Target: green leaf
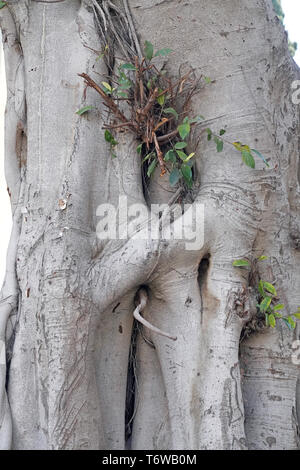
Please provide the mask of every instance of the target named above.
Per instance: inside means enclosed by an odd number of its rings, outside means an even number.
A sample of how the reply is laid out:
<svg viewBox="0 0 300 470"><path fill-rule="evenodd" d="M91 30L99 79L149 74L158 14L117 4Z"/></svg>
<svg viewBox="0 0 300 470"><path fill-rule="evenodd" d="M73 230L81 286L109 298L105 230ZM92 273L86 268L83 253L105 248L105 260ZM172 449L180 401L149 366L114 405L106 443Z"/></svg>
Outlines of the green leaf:
<svg viewBox="0 0 300 470"><path fill-rule="evenodd" d="M275 317L278 318L282 318L284 317L280 314L276 312L274 312Z"/></svg>
<svg viewBox="0 0 300 470"><path fill-rule="evenodd" d="M223 151L223 145L224 147L223 141L219 140L217 144L217 152L219 152L219 153Z"/></svg>
<svg viewBox="0 0 300 470"><path fill-rule="evenodd" d="M144 48L145 56L148 61L151 61L153 57L154 52L154 48L152 43L148 41L145 41Z"/></svg>
<svg viewBox="0 0 300 470"><path fill-rule="evenodd" d="M123 92L130 89L132 86L132 82L128 80L125 83L125 81L121 83L119 87L118 88L118 92Z"/></svg>
<svg viewBox="0 0 300 470"><path fill-rule="evenodd" d="M177 162L176 161L176 155L174 151L173 150L169 150L165 155L164 159L166 162L171 161L173 163Z"/></svg>
<svg viewBox="0 0 300 470"><path fill-rule="evenodd" d="M182 161L185 161L188 157L185 152L178 150L176 150L176 152L179 157Z"/></svg>
<svg viewBox="0 0 300 470"><path fill-rule="evenodd" d="M255 168L255 161L252 154L247 150L243 150L241 151L242 155L242 159L245 164L249 167L253 169Z"/></svg>
<svg viewBox="0 0 300 470"><path fill-rule="evenodd" d="M143 143L142 143L138 145L137 150L137 152L140 156L142 152L142 149Z"/></svg>
<svg viewBox="0 0 300 470"><path fill-rule="evenodd" d="M96 59L96 61L98 61L102 59L104 57L105 53L103 53L99 55Z"/></svg>
<svg viewBox="0 0 300 470"><path fill-rule="evenodd" d="M178 131L181 138L184 139L189 135L190 131L190 125L188 121L187 121L182 124L178 126Z"/></svg>
<svg viewBox="0 0 300 470"><path fill-rule="evenodd" d="M96 59L96 61L100 60L104 57L107 52L109 48L108 44L107 43L104 49L103 53L100 54Z"/></svg>
<svg viewBox="0 0 300 470"><path fill-rule="evenodd" d="M151 153L147 154L143 160L142 159L142 164L148 160L155 155L152 151Z"/></svg>
<svg viewBox="0 0 300 470"><path fill-rule="evenodd" d="M161 94L163 95L157 97L157 101L160 106L163 106L165 102L165 94ZM161 93L164 91L161 89L159 89L159 93Z"/></svg>
<svg viewBox="0 0 300 470"><path fill-rule="evenodd" d="M152 77L147 83L147 88L150 89L155 85L155 81L156 82L158 77L156 76Z"/></svg>
<svg viewBox="0 0 300 470"><path fill-rule="evenodd" d="M177 111L173 108L170 107L170 108L163 109L165 110L163 112L166 114L170 114L174 115L176 119L178 119L178 115Z"/></svg>
<svg viewBox="0 0 300 470"><path fill-rule="evenodd" d="M104 134L106 142L110 143L112 147L113 146L114 146L118 144L118 143L114 138L110 131L106 129Z"/></svg>
<svg viewBox="0 0 300 470"><path fill-rule="evenodd" d="M263 261L268 259L268 257L264 255L263 255L259 257L258 260L259 261Z"/></svg>
<svg viewBox="0 0 300 470"><path fill-rule="evenodd" d="M278 304L274 306L273 310L275 311L279 311L283 309L284 309L285 305L284 307L284 304Z"/></svg>
<svg viewBox="0 0 300 470"><path fill-rule="evenodd" d="M179 150L187 147L187 143L185 142L177 142L174 147L175 147L176 150Z"/></svg>
<svg viewBox="0 0 300 470"><path fill-rule="evenodd" d="M263 286L263 282L264 281L260 280L258 286L258 290L261 296L264 297L266 296Z"/></svg>
<svg viewBox="0 0 300 470"><path fill-rule="evenodd" d="M286 318L288 319L287 320L292 329L295 329L296 328L296 324L294 320L293 320L291 316L290 316Z"/></svg>
<svg viewBox="0 0 300 470"><path fill-rule="evenodd" d="M109 130L105 130L105 133L104 134L106 142L107 142L111 143L114 138L112 134L111 134Z"/></svg>
<svg viewBox="0 0 300 470"><path fill-rule="evenodd" d="M172 52L174 52L170 49L168 48L164 48L162 49L161 49L156 52L154 57L161 56L165 57L166 56Z"/></svg>
<svg viewBox="0 0 300 470"><path fill-rule="evenodd" d="M233 262L233 266L236 267L241 267L250 266L250 262L248 260L242 259L238 259L234 261Z"/></svg>
<svg viewBox="0 0 300 470"><path fill-rule="evenodd" d="M120 89L124 91L129 89L132 87L132 83L131 81L121 69L119 67L119 72L120 74L118 78L119 88Z"/></svg>
<svg viewBox="0 0 300 470"><path fill-rule="evenodd" d="M222 152L223 148L224 144L223 146L223 141L219 139L217 139L219 138L215 136L214 139L215 142L217 147L217 152Z"/></svg>
<svg viewBox="0 0 300 470"><path fill-rule="evenodd" d="M290 330L293 329L291 325L290 324L288 319L283 317L282 319L286 324Z"/></svg>
<svg viewBox="0 0 300 470"><path fill-rule="evenodd" d="M212 130L208 128L207 127L206 131L208 135L207 134L207 139L209 142L212 138Z"/></svg>
<svg viewBox="0 0 300 470"><path fill-rule="evenodd" d="M226 132L226 130L225 129L221 129L219 132L220 137L221 136L225 134Z"/></svg>
<svg viewBox="0 0 300 470"><path fill-rule="evenodd" d="M120 90L119 91L118 89L117 94L119 97L128 98L128 94L127 93Z"/></svg>
<svg viewBox="0 0 300 470"><path fill-rule="evenodd" d="M266 327L269 327L269 315L267 314L265 314L265 317Z"/></svg>
<svg viewBox="0 0 300 470"><path fill-rule="evenodd" d="M205 76L207 77L204 77L205 82L208 84L210 84L212 80L210 79L212 78Z"/></svg>
<svg viewBox="0 0 300 470"><path fill-rule="evenodd" d="M277 327L276 326L276 319L274 315L272 314L270 314L268 318L269 322L269 325L273 328Z"/></svg>
<svg viewBox="0 0 300 470"><path fill-rule="evenodd" d="M249 146L244 144L242 146L242 150L245 150L251 153L251 150Z"/></svg>
<svg viewBox="0 0 300 470"><path fill-rule="evenodd" d="M103 54L98 55L98 57L96 57L96 62L99 60L103 59L104 55L105 57L105 52L101 53Z"/></svg>
<svg viewBox="0 0 300 470"><path fill-rule="evenodd" d="M251 151L255 153L255 154L260 157L267 167L270 167L269 163L268 163L263 155L258 151L254 149L251 149Z"/></svg>
<svg viewBox="0 0 300 470"><path fill-rule="evenodd" d="M120 66L119 69L119 79L118 81L120 82L129 80L128 79L128 78L124 72L124 70L123 72Z"/></svg>
<svg viewBox="0 0 300 470"><path fill-rule="evenodd" d="M272 284L267 282L263 282L264 289L266 290L273 295L277 296L277 293L275 288Z"/></svg>
<svg viewBox="0 0 300 470"><path fill-rule="evenodd" d="M181 167L181 171L184 177L189 180L192 180L192 171L191 167L185 164L184 163Z"/></svg>
<svg viewBox="0 0 300 470"><path fill-rule="evenodd" d="M170 184L172 187L176 185L178 182L180 178L180 173L178 169L176 168L174 168L170 174L169 179Z"/></svg>
<svg viewBox="0 0 300 470"><path fill-rule="evenodd" d="M186 164L183 164L181 167L181 172L183 176L185 181L189 188L193 187L192 186L192 170L190 166Z"/></svg>
<svg viewBox="0 0 300 470"><path fill-rule="evenodd" d="M196 152L192 152L185 160L184 162L187 163L188 162L194 157L195 153Z"/></svg>
<svg viewBox="0 0 300 470"><path fill-rule="evenodd" d="M133 71L136 71L136 67L132 64L130 63L126 63L122 65L119 67L122 69Z"/></svg>
<svg viewBox="0 0 300 470"><path fill-rule="evenodd" d="M101 82L103 86L105 89L105 91L108 91L110 93L113 91L112 88L109 83L105 82Z"/></svg>
<svg viewBox="0 0 300 470"><path fill-rule="evenodd" d="M261 312L266 312L268 309L272 301L272 298L268 297L265 297L261 303L259 307Z"/></svg>
<svg viewBox="0 0 300 470"><path fill-rule="evenodd" d="M0 1L0 9L2 9L5 5L6 7L6 2L2 1Z"/></svg>
<svg viewBox="0 0 300 470"><path fill-rule="evenodd" d="M147 172L147 176L150 178L156 167L158 160L156 159L154 159L150 165Z"/></svg>
<svg viewBox="0 0 300 470"><path fill-rule="evenodd" d="M95 107L91 106L86 106L82 108L77 111L76 114L78 114L80 116L89 111L93 109Z"/></svg>
<svg viewBox="0 0 300 470"><path fill-rule="evenodd" d="M238 151L242 151L243 149L243 144L242 146L241 142L237 142L239 141L235 142L234 141L233 145Z"/></svg>
<svg viewBox="0 0 300 470"><path fill-rule="evenodd" d="M293 315L296 319L300 319L300 313L294 313Z"/></svg>

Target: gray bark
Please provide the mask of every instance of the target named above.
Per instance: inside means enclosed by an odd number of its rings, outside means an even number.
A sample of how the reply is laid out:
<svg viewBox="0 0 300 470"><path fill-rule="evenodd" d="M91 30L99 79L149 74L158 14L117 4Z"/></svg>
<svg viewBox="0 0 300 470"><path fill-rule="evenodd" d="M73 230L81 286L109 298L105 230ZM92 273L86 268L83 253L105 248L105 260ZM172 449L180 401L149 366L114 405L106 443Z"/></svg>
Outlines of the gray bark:
<svg viewBox="0 0 300 470"><path fill-rule="evenodd" d="M228 139L244 141L271 159L269 171L260 162L253 171L242 164L239 153L226 146L221 158L202 135L197 165L198 175L195 203L205 204L205 244L199 251L186 251L182 242L139 241L133 240L101 243L96 239L97 207L103 203L118 204L119 195L127 195L131 202L145 203L136 143L130 136L121 136L116 159L112 160L102 132L104 107L94 90L88 89L85 98L84 85L77 73L86 72L99 82L98 73L106 73L104 62L95 60L101 47L89 1L65 0L61 2L12 0L0 11L6 66L8 96L6 112L6 176L11 195L14 224L8 255L7 272L0 307L0 340L5 341L8 354L7 364L0 364L0 447L16 449L124 449L126 445L134 449L298 449L299 368L291 362L292 342L298 335L279 325L275 330L257 331L240 345L240 333L251 315L256 300L243 272L232 267L234 258L267 254L272 268L259 274L275 281L280 297L291 313L300 305L299 238L299 108L291 101L291 85L300 75L288 52L286 36L273 11L269 0L224 0L198 1L132 0L128 1L141 44L148 38L156 48L170 46L174 51L168 63L169 73L176 75L182 62L214 81L193 99L193 112L204 115L216 131L226 126ZM135 406L130 443L125 443L125 414L128 362L132 335L134 296L141 285L147 285L149 298L144 315L153 325L178 337L176 342L145 329L136 338ZM147 202L168 203L171 189L157 174L152 181ZM96 108L82 117L74 113L86 103ZM235 299L244 299L244 312L239 317Z"/></svg>

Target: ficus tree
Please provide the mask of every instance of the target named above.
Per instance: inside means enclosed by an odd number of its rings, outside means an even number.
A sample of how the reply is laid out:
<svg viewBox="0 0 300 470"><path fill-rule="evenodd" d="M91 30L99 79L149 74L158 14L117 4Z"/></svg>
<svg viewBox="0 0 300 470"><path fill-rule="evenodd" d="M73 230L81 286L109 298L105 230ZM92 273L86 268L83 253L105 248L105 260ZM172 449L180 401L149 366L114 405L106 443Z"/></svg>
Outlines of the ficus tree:
<svg viewBox="0 0 300 470"><path fill-rule="evenodd" d="M0 15L6 66L7 96L5 135L5 170L13 217L13 228L7 256L7 269L0 305L0 444L3 449L290 449L299 448L299 369L296 350L299 332L292 315L300 305L299 272L300 223L299 212L299 99L296 92L300 73L289 53L286 35L270 0L171 0L9 0L1 3ZM204 206L203 245L188 250L183 239L148 238L150 205L176 203ZM97 236L98 208L109 203L121 213L120 200L126 196L127 204L140 204L147 210L138 230L146 236L102 240ZM173 87L165 85L167 92L141 80L137 70L151 79L153 70L180 85L172 107L164 108L164 93L171 101ZM179 93L192 88L180 79L191 71L193 80L206 77L189 101L188 112ZM292 321L272 321L280 304ZM170 165L175 165L181 177L169 180ZM186 214L179 213L171 225L171 233ZM170 161L170 149L181 164ZM128 82L141 84L136 93ZM155 155L145 160L148 146ZM256 151L255 165L248 155ZM153 125L158 111L162 120ZM147 69L150 59L156 67ZM268 315L269 325L260 315Z"/></svg>

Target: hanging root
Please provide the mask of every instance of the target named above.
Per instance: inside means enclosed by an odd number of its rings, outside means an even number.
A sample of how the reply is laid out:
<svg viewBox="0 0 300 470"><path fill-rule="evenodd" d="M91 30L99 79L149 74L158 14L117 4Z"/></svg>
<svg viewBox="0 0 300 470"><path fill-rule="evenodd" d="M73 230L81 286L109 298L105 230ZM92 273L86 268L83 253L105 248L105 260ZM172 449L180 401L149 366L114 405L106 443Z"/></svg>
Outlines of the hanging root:
<svg viewBox="0 0 300 470"><path fill-rule="evenodd" d="M111 0L92 0L92 8L93 8L96 25L101 39L104 45L109 45L108 53L103 57L110 72L113 68L114 60L114 44L116 43L122 52L124 56L128 60L137 55L141 61L142 57L142 54L139 42L134 26L131 14L127 0L123 0L123 9L117 7Z"/></svg>
<svg viewBox="0 0 300 470"><path fill-rule="evenodd" d="M137 297L138 301L138 305L134 311L133 315L135 319L146 327L153 332L158 334L159 335L166 337L176 342L177 338L159 329L152 325L146 320L141 316L140 311L141 313L144 309L147 303L148 297L147 293L145 289L141 288L138 292Z"/></svg>

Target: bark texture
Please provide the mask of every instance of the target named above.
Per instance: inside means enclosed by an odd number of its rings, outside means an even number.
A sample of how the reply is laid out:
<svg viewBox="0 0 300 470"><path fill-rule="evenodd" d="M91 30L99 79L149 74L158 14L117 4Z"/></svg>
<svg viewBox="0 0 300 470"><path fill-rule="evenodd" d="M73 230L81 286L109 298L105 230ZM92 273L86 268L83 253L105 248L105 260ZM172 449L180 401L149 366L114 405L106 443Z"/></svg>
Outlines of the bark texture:
<svg viewBox="0 0 300 470"><path fill-rule="evenodd" d="M291 363L292 345L298 334L280 325L274 330L257 331L240 344L241 331L256 310L255 292L242 272L231 266L235 258L268 254L271 268L261 267L260 274L275 282L281 299L291 313L300 304L299 131L299 106L292 104L291 83L300 77L299 70L289 55L286 36L268 0L132 0L128 2L141 44L148 38L157 48L170 46L174 51L168 63L168 71L175 76L181 63L214 80L194 99L193 112L204 115L213 129L227 128L230 141L239 140L261 151L271 162L267 171L261 161L254 171L242 164L239 153L226 146L221 158L201 136L194 201L205 205L205 242L200 251L186 251L183 243L131 239L102 243L96 238L97 206L106 203L118 205L119 196L126 195L131 203L168 203L171 189L156 173L145 202L137 145L131 136L119 135L118 157L112 160L101 129L105 110L94 90L85 90L78 73L86 72L99 82L99 74L107 73L104 62L95 59L103 47L96 28L91 1L10 0L0 13L5 55L8 94L6 113L6 178L10 190L14 222L0 307L0 340L7 353L6 361L0 361L0 447L6 449L174 449L297 449L299 445L299 367ZM141 285L147 286L148 300L143 316L151 323L177 337L176 343L143 328L132 339L134 296ZM125 416L129 359L134 373L135 392L130 439L125 440ZM75 112L86 104L95 106L91 112L80 117ZM123 1L113 2L122 9Z"/></svg>

